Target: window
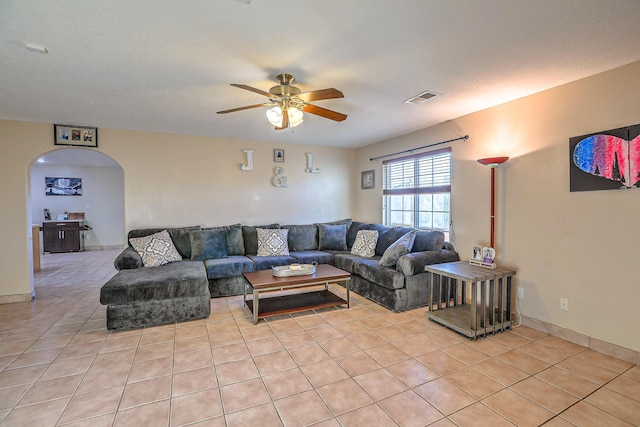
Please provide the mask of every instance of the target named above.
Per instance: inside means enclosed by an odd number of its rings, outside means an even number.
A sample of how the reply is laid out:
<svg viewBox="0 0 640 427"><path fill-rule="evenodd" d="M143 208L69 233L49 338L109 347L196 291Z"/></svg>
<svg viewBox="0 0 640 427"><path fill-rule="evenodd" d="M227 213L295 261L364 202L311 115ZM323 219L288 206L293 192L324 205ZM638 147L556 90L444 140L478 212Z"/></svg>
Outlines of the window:
<svg viewBox="0 0 640 427"><path fill-rule="evenodd" d="M384 161L383 166L383 216L385 225L411 227L428 230L437 230L445 233L445 239L449 240L451 176L451 149L446 149Z"/></svg>

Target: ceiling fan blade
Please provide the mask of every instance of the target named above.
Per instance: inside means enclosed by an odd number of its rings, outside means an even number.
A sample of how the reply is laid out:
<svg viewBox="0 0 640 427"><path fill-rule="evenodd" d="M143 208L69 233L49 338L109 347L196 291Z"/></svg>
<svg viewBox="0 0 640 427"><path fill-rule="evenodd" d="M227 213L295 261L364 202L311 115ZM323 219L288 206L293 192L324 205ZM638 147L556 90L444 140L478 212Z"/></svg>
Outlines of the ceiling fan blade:
<svg viewBox="0 0 640 427"><path fill-rule="evenodd" d="M262 107L272 105L267 103L262 103L264 104L257 104L241 107L225 110L216 112L218 113L216 114L225 114L238 111Z"/></svg>
<svg viewBox="0 0 640 427"><path fill-rule="evenodd" d="M263 90L246 85L242 84L230 84L231 86L236 87L250 91L255 93L260 94L269 98L273 97L275 95L270 94L270 93Z"/></svg>
<svg viewBox="0 0 640 427"><path fill-rule="evenodd" d="M337 98L343 98L344 96L342 92L334 88L329 88L325 89L311 91L300 93L297 97L306 102L310 102L318 100L330 99Z"/></svg>
<svg viewBox="0 0 640 427"><path fill-rule="evenodd" d="M347 117L347 115L337 112L320 107L310 104L305 104L303 110L304 112L316 115L339 122L344 121Z"/></svg>

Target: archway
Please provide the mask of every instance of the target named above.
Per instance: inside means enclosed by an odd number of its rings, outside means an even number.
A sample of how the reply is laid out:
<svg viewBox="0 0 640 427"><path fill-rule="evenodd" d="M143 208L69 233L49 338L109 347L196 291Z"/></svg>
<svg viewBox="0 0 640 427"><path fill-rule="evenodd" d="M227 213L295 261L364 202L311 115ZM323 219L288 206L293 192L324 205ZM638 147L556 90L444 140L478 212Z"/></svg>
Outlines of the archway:
<svg viewBox="0 0 640 427"><path fill-rule="evenodd" d="M30 189L28 200L28 212L34 225L40 224L45 220L44 209L48 209L51 220L55 220L66 212L84 212L86 224L92 228L82 234L84 250L110 249L124 246L124 171L118 162L102 152L84 148L60 148L44 154L33 160L29 167ZM81 191L69 195L46 192L46 178L79 178L81 182ZM42 248L42 240L40 239L39 255L43 255ZM33 292L33 276L30 286Z"/></svg>

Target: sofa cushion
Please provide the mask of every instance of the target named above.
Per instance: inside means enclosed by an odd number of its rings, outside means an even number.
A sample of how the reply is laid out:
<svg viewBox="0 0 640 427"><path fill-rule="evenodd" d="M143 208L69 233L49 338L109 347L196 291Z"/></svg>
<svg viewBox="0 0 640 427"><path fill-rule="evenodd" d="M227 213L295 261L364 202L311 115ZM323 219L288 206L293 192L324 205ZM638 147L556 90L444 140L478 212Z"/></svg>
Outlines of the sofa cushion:
<svg viewBox="0 0 640 427"><path fill-rule="evenodd" d="M226 236L227 255L245 255L244 241L242 231L242 225L238 223L233 225L226 226L224 227Z"/></svg>
<svg viewBox="0 0 640 427"><path fill-rule="evenodd" d="M190 231L191 246L192 250L191 260L201 260L223 258L227 256L226 237L226 233L224 229L205 229L201 230L194 230Z"/></svg>
<svg viewBox="0 0 640 427"><path fill-rule="evenodd" d="M421 230L416 233L415 241L411 252L430 251L438 251L442 249L444 242L444 233L440 231L425 231Z"/></svg>
<svg viewBox="0 0 640 427"><path fill-rule="evenodd" d="M406 276L410 276L426 272L424 271L424 266L442 263L459 261L459 256L456 251L442 250L438 251L428 251L414 252L401 256L396 265L396 270L402 273Z"/></svg>
<svg viewBox="0 0 640 427"><path fill-rule="evenodd" d="M376 245L376 255L382 256L388 247L397 240L395 233L395 227L381 226L377 229L379 233L378 241Z"/></svg>
<svg viewBox="0 0 640 427"><path fill-rule="evenodd" d="M290 252L290 256L294 257L298 263L305 264L310 264L314 262L318 264L330 264L334 258L332 254L323 251L312 250L308 251L294 251Z"/></svg>
<svg viewBox="0 0 640 427"><path fill-rule="evenodd" d="M405 285L404 275L392 268L380 266L377 259L367 259L361 258L353 264L353 273L368 281L389 289L402 289Z"/></svg>
<svg viewBox="0 0 640 427"><path fill-rule="evenodd" d="M353 222L353 220L351 219L345 219L336 221L328 222L322 224L333 225L343 225L343 224L347 226L347 230L350 227Z"/></svg>
<svg viewBox="0 0 640 427"><path fill-rule="evenodd" d="M134 238L128 239L134 250L139 254L145 267L149 267L160 266L175 261L180 261L183 259L175 247L173 242L167 231L163 231L144 237Z"/></svg>
<svg viewBox="0 0 640 427"><path fill-rule="evenodd" d="M414 243L416 232L415 230L406 233L386 249L380 260L380 265L384 267L390 267L395 266L400 257L410 252Z"/></svg>
<svg viewBox="0 0 640 427"><path fill-rule="evenodd" d="M200 296L209 294L207 276L202 262L185 260L185 261L174 262L160 266L138 269L129 269L118 271L100 290L100 301L102 305L113 304L122 304L137 301L161 300L175 298Z"/></svg>
<svg viewBox="0 0 640 427"><path fill-rule="evenodd" d="M257 234L257 228L270 229L277 229L281 228L279 224L275 223L273 224L258 226L242 226L242 231L245 251L245 255L253 255L257 254L258 243Z"/></svg>
<svg viewBox="0 0 640 427"><path fill-rule="evenodd" d="M378 230L359 230L356 236L356 238L351 249L351 254L360 256L365 257L371 257L375 256L375 251L378 238Z"/></svg>
<svg viewBox="0 0 640 427"><path fill-rule="evenodd" d="M208 227L203 230L210 230L221 229L225 231L226 244L226 248L227 255L245 255L244 241L242 231L242 224L237 224L220 227Z"/></svg>
<svg viewBox="0 0 640 427"><path fill-rule="evenodd" d="M396 226L395 229L395 237L396 241L398 239L407 233L411 231L417 231L415 228L405 227Z"/></svg>
<svg viewBox="0 0 640 427"><path fill-rule="evenodd" d="M288 239L289 251L303 251L318 250L318 240L317 236L318 232L316 224L308 224L306 225L283 225L281 228L289 230Z"/></svg>
<svg viewBox="0 0 640 427"><path fill-rule="evenodd" d="M114 266L116 270L131 269L139 268L143 267L142 259L138 253L130 246L127 246L116 258L114 262Z"/></svg>
<svg viewBox="0 0 640 427"><path fill-rule="evenodd" d="M168 228L159 228L137 229L130 230L128 234L128 239L148 236L154 234L163 230L167 230L176 248L184 260L185 259L191 259L191 246L190 242L189 231L194 230L200 230L202 226L196 225L197 226L192 226Z"/></svg>
<svg viewBox="0 0 640 427"><path fill-rule="evenodd" d="M346 224L317 224L318 228L319 242L319 250L340 250L345 251L347 250L346 237L347 230L348 228Z"/></svg>
<svg viewBox="0 0 640 427"><path fill-rule="evenodd" d="M348 253L335 253L334 256L333 265L345 271L349 272L354 273L354 264L364 259L362 257ZM378 261L380 257L376 256L367 260L374 260Z"/></svg>
<svg viewBox="0 0 640 427"><path fill-rule="evenodd" d="M211 280L223 278L229 278L241 275L246 272L250 272L254 271L254 262L250 259L244 256L231 255L226 258L218 259L208 259L203 262L207 273L207 278Z"/></svg>
<svg viewBox="0 0 640 427"><path fill-rule="evenodd" d="M290 256L267 256L247 255L254 263L255 267L254 271L261 270L265 270L270 269L275 266L280 266L289 265L298 261Z"/></svg>
<svg viewBox="0 0 640 427"><path fill-rule="evenodd" d="M258 245L257 254L259 256L276 256L289 255L288 238L289 229L267 229L257 228Z"/></svg>

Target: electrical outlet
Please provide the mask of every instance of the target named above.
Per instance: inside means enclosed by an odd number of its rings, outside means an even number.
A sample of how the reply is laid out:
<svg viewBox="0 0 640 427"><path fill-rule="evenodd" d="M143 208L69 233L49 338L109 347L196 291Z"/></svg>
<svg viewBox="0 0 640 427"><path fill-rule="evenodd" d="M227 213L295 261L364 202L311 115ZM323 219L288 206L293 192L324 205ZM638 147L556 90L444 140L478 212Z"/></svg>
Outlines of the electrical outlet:
<svg viewBox="0 0 640 427"><path fill-rule="evenodd" d="M569 300L566 298L560 298L560 309L564 311L569 311Z"/></svg>
<svg viewBox="0 0 640 427"><path fill-rule="evenodd" d="M524 299L524 288L519 286L517 288L517 297L521 299Z"/></svg>

